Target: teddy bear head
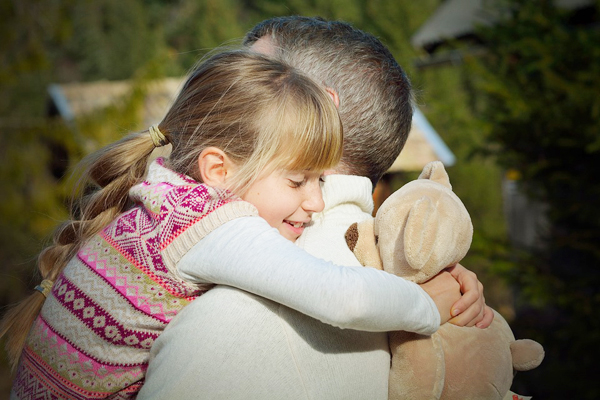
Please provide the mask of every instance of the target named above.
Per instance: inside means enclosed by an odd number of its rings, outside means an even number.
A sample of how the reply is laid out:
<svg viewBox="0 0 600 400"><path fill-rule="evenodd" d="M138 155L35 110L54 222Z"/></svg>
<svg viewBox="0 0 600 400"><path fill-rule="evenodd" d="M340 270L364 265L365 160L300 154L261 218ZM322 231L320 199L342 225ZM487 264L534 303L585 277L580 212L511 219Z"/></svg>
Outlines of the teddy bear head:
<svg viewBox="0 0 600 400"><path fill-rule="evenodd" d="M351 226L346 234L346 242L362 264L378 268L417 283L422 283L439 273L443 269L458 262L466 255L472 240L473 228L469 214L461 200L453 193L447 172L441 162L437 161L427 164L418 179L408 183L388 197L378 210L374 220Z"/></svg>

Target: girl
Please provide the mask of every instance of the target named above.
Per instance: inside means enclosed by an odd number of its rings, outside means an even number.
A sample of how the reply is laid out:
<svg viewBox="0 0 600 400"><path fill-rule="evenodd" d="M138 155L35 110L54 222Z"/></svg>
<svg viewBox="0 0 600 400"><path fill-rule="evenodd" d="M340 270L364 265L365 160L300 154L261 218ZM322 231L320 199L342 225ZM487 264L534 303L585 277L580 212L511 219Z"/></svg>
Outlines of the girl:
<svg viewBox="0 0 600 400"><path fill-rule="evenodd" d="M191 301L215 284L232 285L278 302L333 325L356 329L382 331L404 329L431 334L441 322L435 302L419 287L388 274L368 268L342 268L309 256L292 244L313 214L323 209L319 183L322 171L336 165L341 155L342 129L334 103L324 90L288 66L251 53L229 52L211 57L194 71L160 125L128 136L93 155L85 176L98 187L80 204L79 217L62 225L55 234L55 244L42 252L38 264L44 280L32 297L7 315L3 325L12 329L8 345L12 362L19 362L11 398L20 399L34 398L41 392L60 398L134 397L141 387L148 362L149 349L171 319ZM150 152L168 142L174 147L168 160L155 159L142 182Z"/></svg>

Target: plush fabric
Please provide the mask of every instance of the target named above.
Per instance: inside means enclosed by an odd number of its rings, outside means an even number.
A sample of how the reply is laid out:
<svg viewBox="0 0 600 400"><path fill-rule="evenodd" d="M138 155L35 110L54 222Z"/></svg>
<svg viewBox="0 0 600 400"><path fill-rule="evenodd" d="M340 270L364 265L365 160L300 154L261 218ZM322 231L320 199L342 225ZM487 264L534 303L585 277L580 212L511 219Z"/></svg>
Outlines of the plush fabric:
<svg viewBox="0 0 600 400"><path fill-rule="evenodd" d="M118 398L133 398L142 384L147 366L151 346L174 316L195 298L209 288L184 281L178 276L176 266L179 260L192 246L215 228L234 218L256 214L255 208L224 191L216 190L165 168L161 158L151 165L147 180L130 189L130 198L138 205L121 215L84 245L59 276L29 334L14 383L12 396L19 399L52 398L105 398L114 394Z"/></svg>

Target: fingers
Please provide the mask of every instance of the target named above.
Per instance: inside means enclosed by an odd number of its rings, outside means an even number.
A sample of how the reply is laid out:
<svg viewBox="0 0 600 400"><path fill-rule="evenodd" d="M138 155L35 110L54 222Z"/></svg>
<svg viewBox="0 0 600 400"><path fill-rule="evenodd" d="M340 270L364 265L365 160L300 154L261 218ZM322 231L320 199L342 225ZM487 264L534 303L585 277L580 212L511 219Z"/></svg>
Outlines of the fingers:
<svg viewBox="0 0 600 400"><path fill-rule="evenodd" d="M456 264L455 266L447 268L447 270L460 284L462 293L466 293L471 291L475 291L478 293L482 293L483 286L479 281L475 273L467 269L460 264Z"/></svg>
<svg viewBox="0 0 600 400"><path fill-rule="evenodd" d="M471 308L474 304L479 303L477 314L481 311L485 304L483 300L483 286L477 278L476 274L468 270L459 264L454 265L446 270L456 279L460 286L462 297L453 307L452 312L453 317L465 312L467 310ZM473 309L469 312L473 313Z"/></svg>
<svg viewBox="0 0 600 400"><path fill-rule="evenodd" d="M449 322L459 326L476 326L480 328L485 328L490 325L494 317L491 309L486 306L483 291L483 285L477 278L476 274L469 270L458 264L448 269L451 274L458 282L461 288L463 295L452 307L452 318Z"/></svg>
<svg viewBox="0 0 600 400"><path fill-rule="evenodd" d="M449 320L449 322L455 325L460 326L466 326L470 327L474 326L480 322L484 320L485 312L485 304L482 297L473 303L469 306L461 313ZM463 295L461 299L457 303L464 301L468 293ZM456 302L452 309L454 310L458 309L463 306L457 306Z"/></svg>
<svg viewBox="0 0 600 400"><path fill-rule="evenodd" d="M476 326L481 329L484 329L490 326L493 321L494 317L494 313L492 309L490 307L486 306L485 306L483 319L478 323L477 322Z"/></svg>
<svg viewBox="0 0 600 400"><path fill-rule="evenodd" d="M471 327L476 326L483 329L488 327L492 323L494 316L492 309L485 304L485 298L483 294L483 285L477 278L476 274L457 263L455 266L446 269L459 285L462 297L451 306L451 318L448 322L458 326L464 326Z"/></svg>

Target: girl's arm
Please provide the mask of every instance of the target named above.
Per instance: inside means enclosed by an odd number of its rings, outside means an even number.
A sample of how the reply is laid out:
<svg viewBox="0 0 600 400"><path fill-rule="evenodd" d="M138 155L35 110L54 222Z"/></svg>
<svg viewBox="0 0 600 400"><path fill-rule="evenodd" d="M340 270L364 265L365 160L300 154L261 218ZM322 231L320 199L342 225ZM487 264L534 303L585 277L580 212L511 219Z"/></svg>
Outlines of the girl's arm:
<svg viewBox="0 0 600 400"><path fill-rule="evenodd" d="M418 285L382 271L360 267L341 267L314 257L284 238L259 217L243 217L229 222L216 229L199 242L183 257L178 265L179 273L184 279L200 283L208 282L236 287L282 304L326 323L342 328L370 331L382 331L404 330L424 334L432 334L439 327L440 315L433 300Z"/></svg>

